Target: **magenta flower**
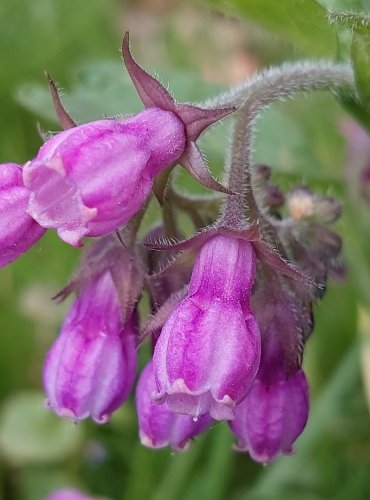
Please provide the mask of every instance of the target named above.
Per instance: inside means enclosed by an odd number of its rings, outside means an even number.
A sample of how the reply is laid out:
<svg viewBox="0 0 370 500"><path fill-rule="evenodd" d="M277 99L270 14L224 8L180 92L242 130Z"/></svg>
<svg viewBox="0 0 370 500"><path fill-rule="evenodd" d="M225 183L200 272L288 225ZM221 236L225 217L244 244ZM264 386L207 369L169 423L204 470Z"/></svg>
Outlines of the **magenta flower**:
<svg viewBox="0 0 370 500"><path fill-rule="evenodd" d="M250 391L246 397L236 408L234 420L229 423L231 428L238 438L237 449L241 451L248 451L253 459L262 463L267 463L273 460L280 454L293 454L293 443L302 432L308 420L309 402L308 385L303 371L299 368L291 373L284 368L283 361L284 357L281 349L273 340L267 349L263 349L260 369Z"/></svg>
<svg viewBox="0 0 370 500"><path fill-rule="evenodd" d="M241 239L218 235L209 239L202 247L196 261L190 283L188 296L174 309L165 324L156 346L153 359L155 375L158 391L153 396L156 401L161 403L165 401L172 411L196 417L208 413L217 420L232 419L234 415L234 408L246 395L257 372L260 359L260 338L258 326L248 304L255 275L255 256L251 243Z"/></svg>
<svg viewBox="0 0 370 500"><path fill-rule="evenodd" d="M93 497L87 495L76 489L72 488L62 488L64 489L59 489L54 491L48 495L45 499L46 500L93 500Z"/></svg>
<svg viewBox="0 0 370 500"><path fill-rule="evenodd" d="M0 227L0 267L7 265L19 257L41 238L45 231L45 229L29 216L26 211L30 193L23 183L22 178L22 168L14 163L0 164L0 210L1 214Z"/></svg>
<svg viewBox="0 0 370 500"><path fill-rule="evenodd" d="M25 165L23 174L25 184L31 191L28 213L44 227L57 229L58 234L65 242L78 246L82 237L106 235L127 222L139 209L151 191L154 176L162 169L173 163L184 152L185 136L183 124L173 113L154 108L120 122L113 120L101 120L64 131L52 138L42 146L36 158Z"/></svg>
<svg viewBox="0 0 370 500"><path fill-rule="evenodd" d="M138 211L151 192L155 176L165 169L179 163L203 184L210 188L228 192L210 176L195 141L206 128L236 109L232 108L208 110L189 105L177 104L162 85L138 66L133 59L129 50L128 34L124 39L122 50L126 67L147 110L132 117L116 120L101 120L78 126L63 108L54 82L49 78L49 83L58 118L65 130L49 140L43 145L35 159L27 163L24 168L24 183L31 190L28 212L42 227L56 229L61 239L74 246L80 246L83 236L104 236L121 227ZM156 190L157 197L161 197L165 188L165 180Z"/></svg>
<svg viewBox="0 0 370 500"><path fill-rule="evenodd" d="M112 412L118 408L128 396L133 384L136 370L135 323L132 318L124 325L121 319L119 302L110 273L106 272L89 283L87 283L74 303L62 327L61 333L49 352L44 365L44 383L47 395L47 403L58 415L76 420L84 419L90 416L98 423L106 423Z"/></svg>
<svg viewBox="0 0 370 500"><path fill-rule="evenodd" d="M152 394L157 388L154 376L152 361L143 370L139 379L136 392L136 404L138 416L140 440L143 445L152 448L160 448L168 446L177 451L184 451L189 448L191 439L203 432L211 425L212 420L209 414L201 415L199 418L195 419L188 415L176 414L169 410L166 404L159 405L154 403L151 398Z"/></svg>

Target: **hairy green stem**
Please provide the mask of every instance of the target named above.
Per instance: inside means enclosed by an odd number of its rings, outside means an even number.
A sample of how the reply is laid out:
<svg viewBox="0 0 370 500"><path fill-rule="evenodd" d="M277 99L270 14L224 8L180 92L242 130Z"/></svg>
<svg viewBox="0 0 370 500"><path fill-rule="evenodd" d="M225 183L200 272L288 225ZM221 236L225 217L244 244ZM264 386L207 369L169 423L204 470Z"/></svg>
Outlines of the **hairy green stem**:
<svg viewBox="0 0 370 500"><path fill-rule="evenodd" d="M224 218L231 223L242 220L247 217L255 221L258 217L258 208L252 190L251 155L253 148L254 131L256 120L263 111L276 101L281 101L291 97L299 92L306 92L318 90L329 90L335 93L340 90L348 89L354 92L354 78L350 65L308 61L297 63L287 64L264 71L245 83L236 87L216 98L202 104L206 107L214 107L238 105L240 106L238 111L231 142L231 148L228 165L229 175L229 188L237 194L228 197L224 209Z"/></svg>

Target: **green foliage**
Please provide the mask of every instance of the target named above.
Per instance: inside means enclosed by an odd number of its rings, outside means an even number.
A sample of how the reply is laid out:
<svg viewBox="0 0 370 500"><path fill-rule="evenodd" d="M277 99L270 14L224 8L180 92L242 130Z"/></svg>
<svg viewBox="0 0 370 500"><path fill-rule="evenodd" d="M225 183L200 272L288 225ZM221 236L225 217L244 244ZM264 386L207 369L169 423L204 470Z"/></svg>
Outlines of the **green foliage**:
<svg viewBox="0 0 370 500"><path fill-rule="evenodd" d="M329 23L326 11L319 3L314 0L266 0L262 2L258 0L210 0L211 4L229 15L232 14L237 15L249 21L256 22L268 31L281 37L296 46L307 54L317 56L334 56L336 48L335 30Z"/></svg>
<svg viewBox="0 0 370 500"><path fill-rule="evenodd" d="M68 421L58 419L54 414L45 411L43 394L38 392L20 393L8 400L2 411L2 418L0 424L0 449L10 463L18 465L51 463L61 461L77 452L81 443L81 427L75 427L72 432Z"/></svg>

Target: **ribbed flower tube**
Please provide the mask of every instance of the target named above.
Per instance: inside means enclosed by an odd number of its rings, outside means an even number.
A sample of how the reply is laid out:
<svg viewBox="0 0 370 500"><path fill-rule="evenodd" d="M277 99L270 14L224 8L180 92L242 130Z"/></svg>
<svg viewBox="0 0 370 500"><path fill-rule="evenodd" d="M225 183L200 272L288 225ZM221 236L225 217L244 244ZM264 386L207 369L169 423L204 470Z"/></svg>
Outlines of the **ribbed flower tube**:
<svg viewBox="0 0 370 500"><path fill-rule="evenodd" d="M250 295L255 275L255 256L251 242L231 237L218 235L211 238L202 246L196 261L189 286L188 296L175 308L166 322L156 345L153 359L155 376L158 390L153 396L156 402L165 402L172 411L196 417L208 413L216 420L233 419L235 406L245 397L258 370L260 358L260 336L258 327L249 305Z"/></svg>
<svg viewBox="0 0 370 500"><path fill-rule="evenodd" d="M133 317L124 325L121 319L119 302L110 273L106 272L86 284L72 306L62 327L61 332L48 354L44 365L44 383L47 395L47 403L58 415L76 420L80 420L89 417L99 423L106 423L112 412L118 408L128 396L133 385L136 369L135 324Z"/></svg>

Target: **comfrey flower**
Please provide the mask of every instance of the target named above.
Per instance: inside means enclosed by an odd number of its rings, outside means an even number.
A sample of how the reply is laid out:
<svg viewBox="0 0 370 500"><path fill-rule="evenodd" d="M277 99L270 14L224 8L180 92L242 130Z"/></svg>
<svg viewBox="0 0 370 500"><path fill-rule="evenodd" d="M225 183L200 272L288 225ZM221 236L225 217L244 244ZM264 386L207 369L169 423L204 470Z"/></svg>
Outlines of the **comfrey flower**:
<svg viewBox="0 0 370 500"><path fill-rule="evenodd" d="M76 489L72 488L64 488L56 490L55 490L48 495L44 500L99 500L95 497L89 496Z"/></svg>
<svg viewBox="0 0 370 500"><path fill-rule="evenodd" d="M158 390L153 396L154 400L159 403L165 402L172 411L197 417L206 413L218 420L233 418L235 406L245 397L256 374L260 358L260 339L258 327L249 305L250 294L255 275L255 255L250 242L231 237L218 235L208 239L199 252L190 281L188 295L173 311L166 322L156 345L153 359L155 376Z"/></svg>
<svg viewBox="0 0 370 500"><path fill-rule="evenodd" d="M155 176L165 169L179 163L201 182L210 188L228 192L210 176L195 141L207 127L233 111L235 107L209 110L187 105L177 104L163 86L138 66L132 58L129 49L128 35L125 36L122 50L126 67L147 110L132 117L115 120L101 120L77 126L63 108L54 83L49 79L56 110L62 124L68 128L47 141L41 148L36 158L25 165L23 172L24 182L31 194L27 212L43 227L56 229L60 238L72 245L79 246L84 236L103 236L123 226L140 208L151 192Z"/></svg>
<svg viewBox="0 0 370 500"><path fill-rule="evenodd" d="M264 463L270 462L281 454L289 454L293 452L293 444L304 428L308 419L309 405L308 385L301 367L302 347L313 328L310 304L305 304L294 289L294 285L260 263L258 276L259 280L253 295L252 306L261 331L262 344L261 363L256 377L246 398L236 407L234 420L229 425L238 438L236 449L248 452L254 460Z"/></svg>
<svg viewBox="0 0 370 500"><path fill-rule="evenodd" d="M19 257L33 245L43 236L45 229L27 214L26 210L30 195L29 190L24 186L22 178L22 169L19 165L12 163L8 163L0 165L0 210L1 214L0 227L0 267L7 265Z"/></svg>
<svg viewBox="0 0 370 500"><path fill-rule="evenodd" d="M114 120L101 120L64 131L53 137L43 145L35 159L25 165L23 175L25 184L31 191L28 213L44 227L57 229L58 234L64 241L77 246L83 236L99 236L108 234L124 224L138 211L151 191L154 176L162 169L175 162L183 154L185 143L185 135L183 123L173 113L156 108L152 108L121 122Z"/></svg>
<svg viewBox="0 0 370 500"><path fill-rule="evenodd" d="M236 449L243 451L247 451L254 460L264 463L270 462L280 454L291 454L293 450L293 444L305 427L308 417L309 404L308 385L303 371L299 368L292 373L287 372L283 363L283 354L281 349L276 343L262 350L261 365L256 378L247 396L237 407L235 411L235 418L229 424L231 428L238 438Z"/></svg>
<svg viewBox="0 0 370 500"><path fill-rule="evenodd" d="M203 432L211 425L212 419L209 414L202 415L195 419L188 415L177 414L171 411L166 404L159 405L153 402L151 397L153 392L157 390L157 388L154 376L152 361L144 369L141 374L137 387L136 394L136 405L138 416L139 430L140 440L143 445L152 448L160 448L168 446L177 451L184 451L189 448L191 439Z"/></svg>
<svg viewBox="0 0 370 500"><path fill-rule="evenodd" d="M123 325L117 294L110 273L106 272L90 282L86 283L73 305L62 327L61 333L49 352L45 362L44 373L44 383L47 395L47 405L61 416L77 420L85 419L90 416L98 423L106 423L112 412L118 408L128 396L133 384L136 370L135 323L133 316Z"/></svg>

